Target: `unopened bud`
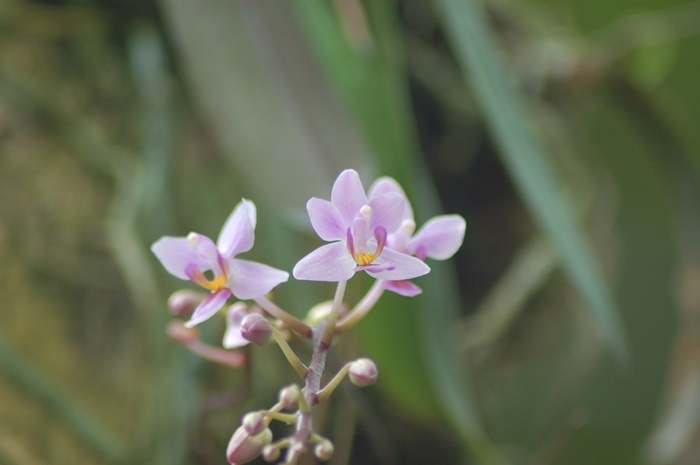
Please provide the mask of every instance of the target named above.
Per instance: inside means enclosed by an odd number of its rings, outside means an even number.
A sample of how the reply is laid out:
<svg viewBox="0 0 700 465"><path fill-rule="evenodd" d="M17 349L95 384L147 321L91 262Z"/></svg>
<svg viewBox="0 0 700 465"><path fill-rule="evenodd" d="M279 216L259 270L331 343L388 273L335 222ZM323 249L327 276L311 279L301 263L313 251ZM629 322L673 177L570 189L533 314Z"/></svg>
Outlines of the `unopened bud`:
<svg viewBox="0 0 700 465"><path fill-rule="evenodd" d="M316 325L322 321L328 318L332 310L333 304L333 300L329 300L320 303L314 306L309 310L305 319L306 323L312 326ZM339 317L347 313L347 305L342 302L338 312Z"/></svg>
<svg viewBox="0 0 700 465"><path fill-rule="evenodd" d="M244 426L240 426L233 434L229 442L227 449L227 459L230 464L235 465L240 465L248 462L254 459L261 454L263 448L272 442L272 433L269 428L265 428L260 434L253 436L248 433Z"/></svg>
<svg viewBox="0 0 700 465"><path fill-rule="evenodd" d="M262 456L265 461L270 462L274 462L279 458L280 454L280 448L273 444L269 444L263 448L262 452Z"/></svg>
<svg viewBox="0 0 700 465"><path fill-rule="evenodd" d="M373 361L367 358L361 358L352 363L350 367L349 374L350 379L353 384L360 387L365 387L373 384L376 382L378 375L377 367Z"/></svg>
<svg viewBox="0 0 700 465"><path fill-rule="evenodd" d="M324 461L328 461L332 456L334 451L334 447L332 443L328 439L324 439L315 446L314 450L314 454L319 460Z"/></svg>
<svg viewBox="0 0 700 465"><path fill-rule="evenodd" d="M255 436L263 432L266 427L265 417L262 413L258 412L252 412L247 414L243 417L242 424L245 429L251 436Z"/></svg>
<svg viewBox="0 0 700 465"><path fill-rule="evenodd" d="M295 406L298 402L301 394L299 387L296 385L290 385L283 388L279 391L279 402L282 406L282 408L291 408Z"/></svg>
<svg viewBox="0 0 700 465"><path fill-rule="evenodd" d="M185 327L183 323L179 321L172 321L167 324L166 331L169 337L178 342L186 345L193 342L197 340L199 335L199 331L195 328L189 328Z"/></svg>
<svg viewBox="0 0 700 465"><path fill-rule="evenodd" d="M265 345L269 343L272 333L272 327L266 318L258 314L249 314L241 321L241 335L247 340L257 345Z"/></svg>
<svg viewBox="0 0 700 465"><path fill-rule="evenodd" d="M167 305L171 313L175 316L187 319L191 317L194 311L204 298L203 294L190 290L183 289L176 291L169 297Z"/></svg>
<svg viewBox="0 0 700 465"><path fill-rule="evenodd" d="M288 463L296 463L299 457L303 454L305 450L305 446L303 442L296 441L290 445L288 449L287 456Z"/></svg>
<svg viewBox="0 0 700 465"><path fill-rule="evenodd" d="M332 300L328 300L315 305L309 310L305 319L306 322L311 325L315 325L327 318L330 314L332 308L333 302Z"/></svg>

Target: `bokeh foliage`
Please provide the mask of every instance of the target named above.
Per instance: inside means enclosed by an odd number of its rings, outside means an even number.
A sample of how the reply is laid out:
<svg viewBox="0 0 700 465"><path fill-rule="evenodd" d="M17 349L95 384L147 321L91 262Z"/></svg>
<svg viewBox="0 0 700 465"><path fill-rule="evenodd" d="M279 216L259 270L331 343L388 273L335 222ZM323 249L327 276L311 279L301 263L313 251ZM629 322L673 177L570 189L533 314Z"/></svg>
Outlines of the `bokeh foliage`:
<svg viewBox="0 0 700 465"><path fill-rule="evenodd" d="M245 408L262 407L291 376L272 347L256 351L252 372L233 372L202 363L165 337L165 298L180 284L160 270L147 247L162 234L183 235L192 229L212 236L240 196L256 201L260 213L257 246L250 256L286 270L319 241L311 235L303 205L309 196L326 197L337 173L346 166L358 169L367 183L383 173L399 180L412 198L418 223L443 211L461 213L469 223L465 244L453 262L432 264L434 272L418 281L426 292L413 300L388 295L338 349L344 358L366 354L378 363L381 381L372 390L343 392L322 419L336 443L335 463L615 464L688 465L700 462L700 349L697 329L700 316L700 131L700 94L696 92L700 45L700 2L678 0L527 0L405 0L189 1L4 1L0 6L0 291L4 300L0 347L0 462L12 464L222 463L225 444ZM312 304L333 294L329 286L291 282L275 296L300 315ZM350 287L348 299L357 299L369 283L358 278ZM205 336L216 342L222 328L210 324Z"/></svg>

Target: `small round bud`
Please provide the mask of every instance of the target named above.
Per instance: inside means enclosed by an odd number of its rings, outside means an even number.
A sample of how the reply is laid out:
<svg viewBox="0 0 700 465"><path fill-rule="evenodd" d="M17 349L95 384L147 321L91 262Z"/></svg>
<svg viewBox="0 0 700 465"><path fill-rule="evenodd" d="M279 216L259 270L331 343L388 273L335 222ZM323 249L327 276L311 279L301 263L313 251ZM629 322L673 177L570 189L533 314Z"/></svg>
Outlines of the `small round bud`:
<svg viewBox="0 0 700 465"><path fill-rule="evenodd" d="M332 308L333 302L332 300L328 300L315 305L309 310L305 319L306 322L312 325L317 324L329 316Z"/></svg>
<svg viewBox="0 0 700 465"><path fill-rule="evenodd" d="M272 335L272 328L268 320L261 315L257 314L249 314L241 321L241 334L243 338L255 344L260 346L268 344Z"/></svg>
<svg viewBox="0 0 700 465"><path fill-rule="evenodd" d="M255 436L263 432L266 427L265 417L262 413L258 412L252 412L247 414L243 417L242 424L245 429L251 436Z"/></svg>
<svg viewBox="0 0 700 465"><path fill-rule="evenodd" d="M170 311L174 316L185 318L190 318L196 308L202 301L204 297L202 294L191 290L182 289L174 292L169 298L167 304Z"/></svg>
<svg viewBox="0 0 700 465"><path fill-rule="evenodd" d="M291 408L297 405L301 394L299 386L293 384L282 388L279 392L279 402L282 406L282 408Z"/></svg>
<svg viewBox="0 0 700 465"><path fill-rule="evenodd" d="M178 342L186 345L193 342L197 340L199 335L199 331L195 328L189 328L185 327L183 323L179 321L172 321L167 324L166 331L169 337Z"/></svg>
<svg viewBox="0 0 700 465"><path fill-rule="evenodd" d="M324 320L328 318L331 312L333 305L333 300L329 300L320 303L312 307L308 312L305 318L305 322L310 325L314 326ZM347 313L347 305L342 302L338 312L338 316L341 316Z"/></svg>
<svg viewBox="0 0 700 465"><path fill-rule="evenodd" d="M315 446L314 450L314 454L319 460L324 461L328 461L332 456L334 452L334 447L330 440L324 439Z"/></svg>
<svg viewBox="0 0 700 465"><path fill-rule="evenodd" d="M280 454L280 448L273 444L269 444L263 448L262 452L262 456L265 461L270 462L274 462L279 458Z"/></svg>
<svg viewBox="0 0 700 465"><path fill-rule="evenodd" d="M240 426L233 434L229 442L227 449L227 459L230 464L234 465L238 465L246 463L254 459L261 454L263 448L267 445L271 443L273 437L270 428L264 429L260 434L253 436L247 432L244 426Z"/></svg>
<svg viewBox="0 0 700 465"><path fill-rule="evenodd" d="M349 372L349 378L353 384L359 387L365 387L373 384L376 382L378 375L377 367L373 361L367 358L361 358L352 363Z"/></svg>
<svg viewBox="0 0 700 465"><path fill-rule="evenodd" d="M289 446L287 456L288 463L296 463L296 460L303 454L305 450L305 446L303 442L295 441Z"/></svg>

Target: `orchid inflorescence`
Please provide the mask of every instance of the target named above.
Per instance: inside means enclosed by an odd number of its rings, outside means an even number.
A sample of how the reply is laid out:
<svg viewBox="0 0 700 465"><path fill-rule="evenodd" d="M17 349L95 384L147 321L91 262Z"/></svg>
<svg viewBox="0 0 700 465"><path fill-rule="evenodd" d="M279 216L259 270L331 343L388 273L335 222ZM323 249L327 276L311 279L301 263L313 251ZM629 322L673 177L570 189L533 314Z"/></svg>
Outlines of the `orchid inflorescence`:
<svg viewBox="0 0 700 465"><path fill-rule="evenodd" d="M295 464L301 454L311 450L319 460L329 460L333 453L333 443L315 431L312 419L313 408L325 401L347 375L355 386L366 387L377 380L377 368L369 358L362 358L346 363L323 388L321 382L327 355L335 336L353 327L372 309L385 289L409 297L421 293L421 289L410 280L429 273L430 269L423 261L427 258L443 260L452 256L462 244L467 222L459 215L441 215L430 220L417 232L412 210L403 190L394 179L387 177L378 178L366 193L357 171L344 170L333 185L330 201L317 198L308 200L307 209L313 228L320 238L330 243L322 246L302 258L292 270L296 280L338 282L333 300L313 307L304 321L298 319L268 298L268 294L290 277L288 273L260 263L236 258L240 254L251 250L255 240L256 208L252 201L241 200L224 224L216 243L201 234L191 233L186 237L162 237L151 248L168 272L181 279L193 282L210 293L205 297L188 290L177 291L170 298L169 307L176 316L189 318L184 324L177 320L167 327L170 336L204 358L236 368L244 367L247 362L245 354L237 349L249 343L264 345L274 340L305 385L292 384L280 389L277 403L268 409L247 413L231 438L227 450L227 458L230 464L243 464L261 455L268 462L276 462L285 450L284 464ZM222 312L225 316L226 328L221 348L211 346L200 340L195 326ZM349 312L343 301L347 281L359 272L365 272L376 280L364 297ZM308 367L301 361L287 341L292 335L311 340L312 354ZM275 441L269 426L273 419L294 426L291 434ZM220 312L232 297L238 300Z"/></svg>

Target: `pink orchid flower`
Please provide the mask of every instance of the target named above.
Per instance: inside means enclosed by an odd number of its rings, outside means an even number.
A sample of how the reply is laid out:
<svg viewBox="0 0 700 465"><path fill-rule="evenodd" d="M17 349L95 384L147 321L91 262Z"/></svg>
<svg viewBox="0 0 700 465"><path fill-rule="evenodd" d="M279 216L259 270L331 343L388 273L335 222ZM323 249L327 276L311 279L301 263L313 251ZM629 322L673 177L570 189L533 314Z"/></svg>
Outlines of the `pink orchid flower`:
<svg viewBox="0 0 700 465"><path fill-rule="evenodd" d="M434 217L427 221L417 233L413 236L416 226L412 209L402 188L393 178L383 177L376 180L369 190L369 200L392 193L400 195L405 201L401 224L387 239L386 246L394 250L414 256L423 261L428 257L439 260L444 260L453 256L462 245L466 229L466 222L461 215L442 215ZM407 279L400 280L389 280L384 283L385 288L405 296L415 296L422 292L421 288Z"/></svg>
<svg viewBox="0 0 700 465"><path fill-rule="evenodd" d="M183 280L189 280L210 291L210 295L198 306L185 326L192 327L208 319L218 312L232 295L241 300L260 298L266 294L279 284L288 280L288 273L257 262L233 258L238 254L251 250L255 240L254 231L256 224L256 208L253 202L243 199L234 209L222 228L216 244L209 238L201 234L191 233L186 237L173 237L165 236L154 243L151 249L169 273Z"/></svg>
<svg viewBox="0 0 700 465"><path fill-rule="evenodd" d="M357 172L353 170L345 170L337 178L332 188L331 201L313 198L307 203L307 209L313 228L322 239L334 242L320 247L301 259L294 268L293 274L296 279L304 280L338 282L351 278L356 272L363 271L378 279L387 280L404 280L414 278L428 273L431 269L420 260L400 251L386 247L388 236L400 227L405 207L405 200L399 193L389 192L368 198Z"/></svg>

